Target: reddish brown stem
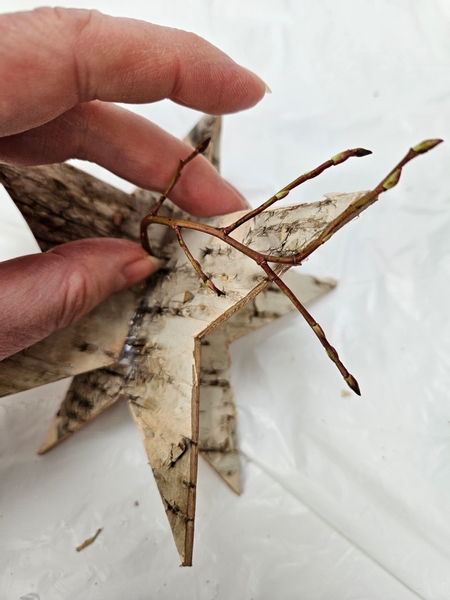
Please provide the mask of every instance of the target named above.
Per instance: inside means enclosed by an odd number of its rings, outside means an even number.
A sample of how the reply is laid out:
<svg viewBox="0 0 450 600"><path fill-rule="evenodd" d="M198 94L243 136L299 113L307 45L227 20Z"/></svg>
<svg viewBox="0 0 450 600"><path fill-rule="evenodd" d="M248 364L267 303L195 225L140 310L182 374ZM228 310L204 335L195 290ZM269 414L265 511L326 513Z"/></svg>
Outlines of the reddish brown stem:
<svg viewBox="0 0 450 600"><path fill-rule="evenodd" d="M157 215L159 210L167 197L173 189L180 178L181 172L187 164L197 156L202 153L208 148L211 138L207 138L199 143L194 149L188 157L184 159L180 159L177 170L175 172L168 186L159 199L155 207L150 214L153 215ZM150 252L150 248L147 237L141 225L141 241L142 245L147 252Z"/></svg>
<svg viewBox="0 0 450 600"><path fill-rule="evenodd" d="M270 267L265 260L259 263L261 267L266 273L269 279L277 285L291 301L303 317L315 334L326 351L329 357L336 366L346 382L349 386L357 395L361 395L360 389L357 381L354 376L350 374L340 359L337 351L328 341L322 328L298 299L292 291L274 271Z"/></svg>
<svg viewBox="0 0 450 600"><path fill-rule="evenodd" d="M403 167L415 157L426 152L443 141L438 139L425 141L410 149L406 155L376 187L353 202L337 217L325 227L323 231L300 251L291 256L283 257L263 254L252 249L232 238L229 234L242 224L261 213L277 201L287 196L290 191L305 181L317 176L325 170L354 156L364 156L371 152L360 148L342 152L313 170L296 179L256 209L248 213L227 227L217 228L205 224L167 217L159 217L157 213L165 198L173 188L179 177L184 166L198 154L206 149L209 140L198 145L192 154L180 164L170 184L153 211L141 221L141 238L144 248L151 252L147 231L148 226L152 224L160 224L170 227L176 232L180 245L199 276L210 289L219 295L223 294L203 271L199 263L190 252L185 243L181 234L181 228L192 229L218 238L255 261L265 272L269 279L275 282L299 311L312 329L351 389L360 396L360 391L356 379L350 374L341 361L336 350L329 343L322 329L289 288L268 264L269 262L288 265L299 264L315 250L334 235L341 227L357 216L377 200L380 194L395 186L399 181Z"/></svg>
<svg viewBox="0 0 450 600"><path fill-rule="evenodd" d="M351 204L333 221L332 221L316 239L311 241L300 253L295 256L296 263L301 262L336 233L339 229L359 215L363 211L377 201L379 195L395 186L400 179L403 167L413 159L419 155L427 152L444 141L440 139L430 139L418 144L409 150L405 156L376 187L359 198ZM283 260L275 262L286 262Z"/></svg>
<svg viewBox="0 0 450 600"><path fill-rule="evenodd" d="M224 295L224 292L220 291L214 284L210 278L205 274L201 267L199 263L193 256L185 243L181 233L181 227L176 225L173 228L177 236L180 246L185 253L188 259L199 276L206 285L215 293L219 296Z"/></svg>
<svg viewBox="0 0 450 600"><path fill-rule="evenodd" d="M371 151L361 148L347 150L336 155L329 160L323 163L316 168L302 175L290 183L258 207L249 212L235 222L224 228L223 231L228 235L238 227L264 211L278 201L284 198L295 188L305 182L318 176L327 169L331 167L342 163L352 157L361 157L371 154Z"/></svg>

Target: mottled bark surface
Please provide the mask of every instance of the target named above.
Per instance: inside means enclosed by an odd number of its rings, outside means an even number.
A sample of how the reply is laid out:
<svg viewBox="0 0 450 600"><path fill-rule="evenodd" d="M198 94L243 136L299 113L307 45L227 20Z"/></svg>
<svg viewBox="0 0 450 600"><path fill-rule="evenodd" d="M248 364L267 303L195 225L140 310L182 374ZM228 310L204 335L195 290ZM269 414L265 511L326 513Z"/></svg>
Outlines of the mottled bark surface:
<svg viewBox="0 0 450 600"><path fill-rule="evenodd" d="M23 215L43 251L47 250L56 245L74 240L92 237L119 237L138 241L140 220L148 213L149 199L128 194L66 163L34 167L19 167L0 165L0 180Z"/></svg>

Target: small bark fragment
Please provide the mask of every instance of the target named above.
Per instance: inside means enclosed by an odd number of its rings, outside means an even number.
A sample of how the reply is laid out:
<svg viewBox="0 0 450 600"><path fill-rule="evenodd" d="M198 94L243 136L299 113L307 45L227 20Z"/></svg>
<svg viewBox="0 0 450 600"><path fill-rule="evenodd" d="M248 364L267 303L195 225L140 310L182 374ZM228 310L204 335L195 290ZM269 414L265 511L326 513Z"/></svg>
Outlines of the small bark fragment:
<svg viewBox="0 0 450 600"><path fill-rule="evenodd" d="M99 528L93 536L85 540L82 544L77 547L76 546L76 551L79 552L94 543L97 538L102 531L102 528Z"/></svg>

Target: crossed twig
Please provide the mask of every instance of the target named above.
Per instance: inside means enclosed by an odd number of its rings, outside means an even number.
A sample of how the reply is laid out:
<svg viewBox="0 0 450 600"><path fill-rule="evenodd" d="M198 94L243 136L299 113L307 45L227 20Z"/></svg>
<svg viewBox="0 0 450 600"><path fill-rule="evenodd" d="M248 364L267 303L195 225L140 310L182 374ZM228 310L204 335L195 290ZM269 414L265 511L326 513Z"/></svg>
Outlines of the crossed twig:
<svg viewBox="0 0 450 600"><path fill-rule="evenodd" d="M336 233L339 229L358 215L377 200L380 194L395 186L399 181L403 167L415 157L430 150L443 141L439 139L426 140L410 149L406 155L376 187L353 202L338 216L328 224L319 236L309 242L300 252L287 256L277 256L261 253L244 245L230 236L235 229L261 213L278 201L284 198L295 188L306 181L315 178L328 168L342 163L352 157L360 157L368 155L371 151L361 148L347 150L336 155L316 168L302 175L287 185L261 205L250 211L228 226L219 228L193 221L161 216L157 215L159 210L177 182L185 165L207 149L210 137L200 143L186 159L180 160L179 165L169 185L152 211L141 221L141 241L144 248L151 253L147 230L151 224L161 224L173 229L184 252L202 281L215 293L220 296L224 294L203 271L199 262L193 257L182 236L181 229L192 229L216 237L255 261L265 272L269 280L273 281L286 295L302 315L317 337L348 385L356 394L360 395L359 386L354 376L350 374L340 359L336 350L328 341L322 328L298 299L292 291L268 264L273 263L288 265L299 265L313 252Z"/></svg>

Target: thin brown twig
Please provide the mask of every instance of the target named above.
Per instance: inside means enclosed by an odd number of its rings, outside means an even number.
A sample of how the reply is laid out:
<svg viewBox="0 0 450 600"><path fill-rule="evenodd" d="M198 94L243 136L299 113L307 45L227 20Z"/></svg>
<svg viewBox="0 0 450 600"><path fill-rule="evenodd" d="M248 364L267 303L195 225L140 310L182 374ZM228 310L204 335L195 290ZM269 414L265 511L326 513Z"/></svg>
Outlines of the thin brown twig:
<svg viewBox="0 0 450 600"><path fill-rule="evenodd" d="M430 150L443 141L439 139L427 140L411 148L405 156L377 186L350 204L341 214L328 224L322 232L299 252L288 256L266 255L248 247L231 237L230 233L249 220L263 212L277 201L287 196L291 190L308 180L318 176L325 170L343 162L352 157L366 156L370 151L360 148L347 150L338 154L315 169L300 176L254 210L250 211L227 227L219 228L192 221L158 216L158 211L178 180L185 165L200 153L205 151L210 139L208 139L198 145L186 159L180 161L178 168L166 190L151 213L141 221L141 239L143 247L151 253L151 249L147 233L148 226L152 224L161 224L173 229L184 252L201 279L214 292L219 295L223 294L203 271L200 264L193 256L187 247L181 233L182 228L195 230L218 238L255 261L272 281L283 291L302 315L317 337L351 389L360 396L359 385L354 377L348 371L341 361L336 350L328 341L323 330L290 289L268 264L268 262L289 265L298 265L313 252L330 238L343 226L375 202L380 194L395 186L399 180L404 166L415 157Z"/></svg>
<svg viewBox="0 0 450 600"><path fill-rule="evenodd" d="M293 292L273 270L269 266L265 260L259 263L261 267L266 273L269 279L277 285L291 301L303 317L315 334L331 359L337 367L342 376L349 386L357 395L361 395L358 383L354 376L350 374L340 359L337 351L328 341L322 328L319 324L306 309Z"/></svg>
<svg viewBox="0 0 450 600"><path fill-rule="evenodd" d="M249 212L235 222L224 228L223 231L228 235L238 227L264 211L278 201L284 198L295 188L305 182L318 176L327 169L331 167L342 163L352 157L363 157L371 154L372 152L363 148L355 148L340 153L320 165L314 169L302 175L290 183L258 207Z"/></svg>
<svg viewBox="0 0 450 600"><path fill-rule="evenodd" d="M171 180L168 186L161 196L150 214L156 216L165 200L171 192L179 179L182 171L184 167L198 155L204 153L209 145L212 138L208 137L197 145L193 152L185 159L180 159L178 167ZM141 235L140 235L142 246L150 253L150 248L148 242L148 237L143 230L141 224Z"/></svg>
<svg viewBox="0 0 450 600"><path fill-rule="evenodd" d="M187 246L183 238L180 230L180 226L175 226L174 230L177 236L179 244L185 253L188 259L199 276L206 285L215 293L219 296L225 294L216 287L212 281L203 271L199 263L193 256Z"/></svg>

